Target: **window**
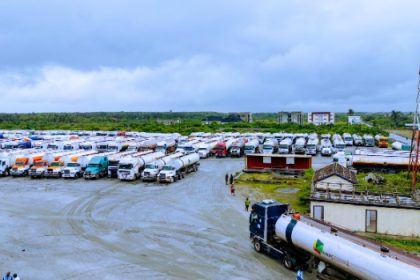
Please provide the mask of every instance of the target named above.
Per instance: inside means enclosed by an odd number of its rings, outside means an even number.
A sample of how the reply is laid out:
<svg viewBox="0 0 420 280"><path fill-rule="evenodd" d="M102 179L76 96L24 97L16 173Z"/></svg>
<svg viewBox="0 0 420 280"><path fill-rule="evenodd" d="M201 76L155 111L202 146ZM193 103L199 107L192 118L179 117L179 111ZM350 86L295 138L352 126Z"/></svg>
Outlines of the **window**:
<svg viewBox="0 0 420 280"><path fill-rule="evenodd" d="M271 164L271 157L263 157L263 163L266 164Z"/></svg>
<svg viewBox="0 0 420 280"><path fill-rule="evenodd" d="M293 157L287 157L286 160L286 164L288 165L295 164L295 158Z"/></svg>
<svg viewBox="0 0 420 280"><path fill-rule="evenodd" d="M376 233L377 231L377 211L375 210L366 210L366 232Z"/></svg>
<svg viewBox="0 0 420 280"><path fill-rule="evenodd" d="M313 208L313 218L318 220L322 220L323 222L324 218L324 206L318 206L314 205Z"/></svg>

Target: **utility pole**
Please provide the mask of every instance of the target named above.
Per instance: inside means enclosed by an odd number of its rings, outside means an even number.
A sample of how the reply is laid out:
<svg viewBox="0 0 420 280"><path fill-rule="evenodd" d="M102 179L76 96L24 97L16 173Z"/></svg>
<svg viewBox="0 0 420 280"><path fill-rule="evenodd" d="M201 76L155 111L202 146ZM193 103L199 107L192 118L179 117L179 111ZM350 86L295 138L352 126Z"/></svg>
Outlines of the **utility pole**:
<svg viewBox="0 0 420 280"><path fill-rule="evenodd" d="M409 172L412 172L412 178L411 182L413 195L414 195L416 191L417 177L417 173L419 168L420 136L420 67L419 69L419 78L417 95L416 102L416 110L414 114L412 137L410 153Z"/></svg>

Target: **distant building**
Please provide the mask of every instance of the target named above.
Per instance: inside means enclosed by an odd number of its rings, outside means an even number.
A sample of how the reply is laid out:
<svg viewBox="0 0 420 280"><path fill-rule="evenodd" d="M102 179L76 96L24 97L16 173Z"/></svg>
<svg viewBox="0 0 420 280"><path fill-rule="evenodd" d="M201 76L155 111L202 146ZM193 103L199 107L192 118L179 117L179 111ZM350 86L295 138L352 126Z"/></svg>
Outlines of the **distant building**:
<svg viewBox="0 0 420 280"><path fill-rule="evenodd" d="M343 191L352 192L354 189L354 184L357 184L357 179L355 173L349 169L343 166L338 163L334 163L327 166L316 171L313 178L313 190Z"/></svg>
<svg viewBox="0 0 420 280"><path fill-rule="evenodd" d="M354 186L357 182L355 174L347 168L335 163L316 171L314 176L312 186L312 190L310 198L310 209L312 218L336 225L351 231L375 233L405 236L420 236L420 202L408 196L402 196L395 194L376 194L365 192L357 192Z"/></svg>
<svg viewBox="0 0 420 280"><path fill-rule="evenodd" d="M312 112L308 113L308 123L312 123L316 125L327 124L334 124L335 120L335 114L332 112Z"/></svg>
<svg viewBox="0 0 420 280"><path fill-rule="evenodd" d="M240 119L241 121L251 123L252 121L252 113L248 112L236 112L234 113L229 113L228 117L226 118L231 119Z"/></svg>
<svg viewBox="0 0 420 280"><path fill-rule="evenodd" d="M304 113L302 112L279 112L278 115L278 122L281 123L296 123L300 125L302 125L304 121Z"/></svg>
<svg viewBox="0 0 420 280"><path fill-rule="evenodd" d="M360 124L362 123L361 116L348 116L348 123L352 125L355 124Z"/></svg>

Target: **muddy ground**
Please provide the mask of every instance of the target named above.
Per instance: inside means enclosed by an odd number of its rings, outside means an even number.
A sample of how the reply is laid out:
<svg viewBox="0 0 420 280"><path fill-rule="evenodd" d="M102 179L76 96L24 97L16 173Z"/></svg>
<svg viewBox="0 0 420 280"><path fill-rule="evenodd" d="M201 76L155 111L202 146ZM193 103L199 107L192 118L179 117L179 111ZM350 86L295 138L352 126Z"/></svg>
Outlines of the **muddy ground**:
<svg viewBox="0 0 420 280"><path fill-rule="evenodd" d="M115 179L103 179L95 181L52 179L32 180L28 178L0 178L0 219L1 229L0 266L1 272L9 271L21 273L23 279L229 279L295 279L295 274L287 270L275 260L254 251L248 238L248 217L243 208L243 200L240 196L232 197L224 181L224 173L239 171L243 168L243 159L209 159L201 161L199 172L187 175L185 179L169 185L136 182L132 183L120 182Z"/></svg>

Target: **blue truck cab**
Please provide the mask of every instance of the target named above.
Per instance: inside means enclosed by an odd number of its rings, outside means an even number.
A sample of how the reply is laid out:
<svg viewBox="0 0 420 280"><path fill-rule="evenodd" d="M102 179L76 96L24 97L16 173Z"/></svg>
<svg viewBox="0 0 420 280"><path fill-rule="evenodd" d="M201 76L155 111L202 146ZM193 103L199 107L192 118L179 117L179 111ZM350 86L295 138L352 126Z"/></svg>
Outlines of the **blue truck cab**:
<svg viewBox="0 0 420 280"><path fill-rule="evenodd" d="M263 201L253 204L251 210L249 221L250 238L256 251L260 253L264 253L281 260L286 268L293 269L297 267L298 265L303 264L308 260L309 255L301 250L296 248L290 243L277 237L275 230L277 220L284 214L288 214L289 209L289 205L278 202L274 200L263 200Z"/></svg>
<svg viewBox="0 0 420 280"><path fill-rule="evenodd" d="M108 157L106 156L94 156L90 161L84 173L84 178L87 179L98 179L98 178L107 176L108 170Z"/></svg>
<svg viewBox="0 0 420 280"><path fill-rule="evenodd" d="M252 209L249 220L250 238L257 238L261 239L266 242L275 234L275 224L279 217L283 214L288 213L288 204L284 204L273 200L265 200L254 204L251 209Z"/></svg>

